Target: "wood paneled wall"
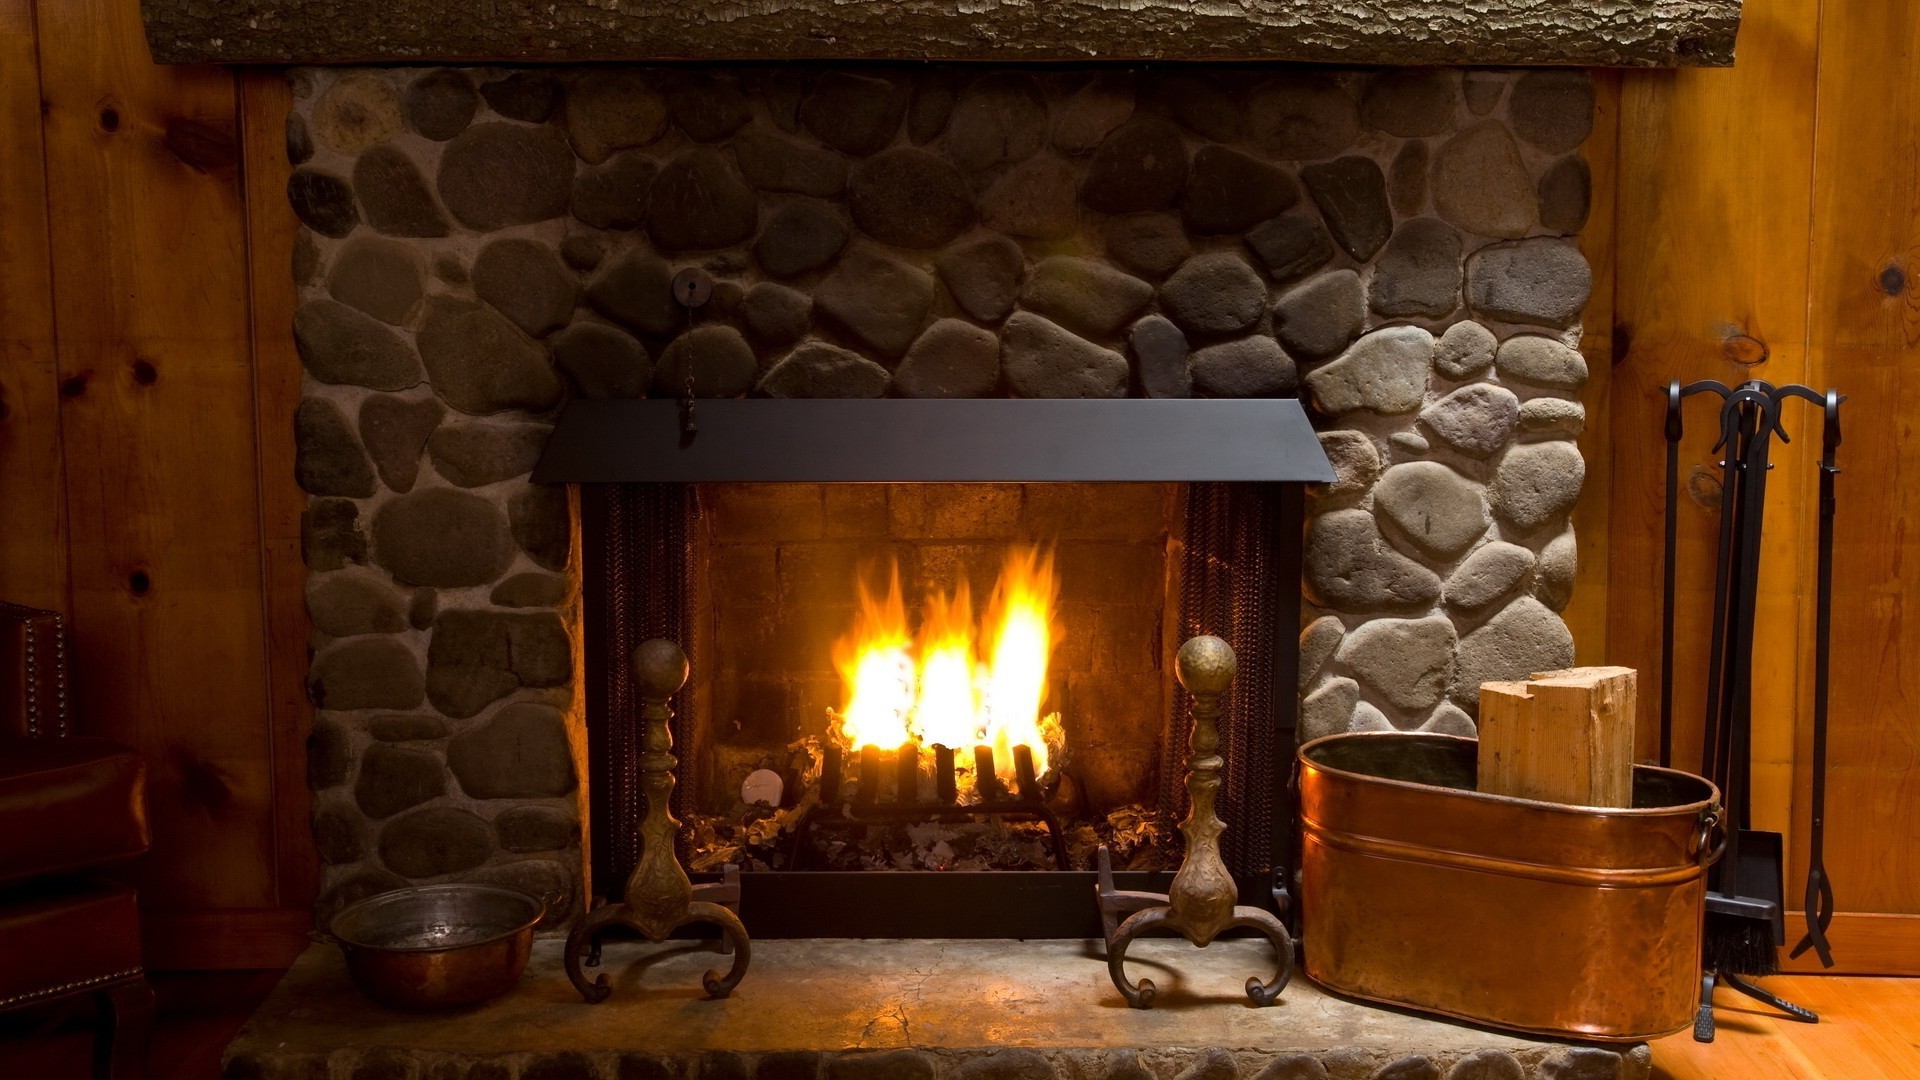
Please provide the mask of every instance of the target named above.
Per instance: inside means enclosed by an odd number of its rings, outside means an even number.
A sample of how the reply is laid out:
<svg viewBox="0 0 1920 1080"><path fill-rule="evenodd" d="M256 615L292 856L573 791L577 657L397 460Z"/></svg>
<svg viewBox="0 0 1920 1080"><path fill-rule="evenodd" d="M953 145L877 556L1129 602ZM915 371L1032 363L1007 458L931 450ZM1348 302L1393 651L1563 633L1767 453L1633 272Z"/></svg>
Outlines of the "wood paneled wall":
<svg viewBox="0 0 1920 1080"><path fill-rule="evenodd" d="M0 596L71 613L85 728L140 745L154 768L155 851L140 870L156 966L273 964L301 943L314 876L303 769L305 626L291 424L300 378L290 338L292 215L285 209L282 128L288 94L277 73L155 67L148 59L135 0L0 0ZM1587 323L1589 484L1578 513L1583 579L1569 613L1583 661L1631 664L1644 672L1642 750L1651 750L1657 669L1662 455L1659 388L1672 376L1833 383L1851 395L1843 463L1830 865L1844 912L1834 936L1847 970L1920 970L1920 629L1905 626L1906 601L1920 599L1920 377L1920 351L1920 10L1883 0L1748 0L1735 69L1603 74L1591 158L1599 201L1583 241L1598 282ZM1759 793L1764 825L1787 830L1804 861L1811 669L1813 430L1804 419L1778 462L1760 657ZM1689 581L1678 678L1683 722L1700 713L1704 571L1713 533L1707 424L1696 420L1685 448L1691 495L1681 502ZM1682 762L1697 756L1697 723L1682 724Z"/></svg>

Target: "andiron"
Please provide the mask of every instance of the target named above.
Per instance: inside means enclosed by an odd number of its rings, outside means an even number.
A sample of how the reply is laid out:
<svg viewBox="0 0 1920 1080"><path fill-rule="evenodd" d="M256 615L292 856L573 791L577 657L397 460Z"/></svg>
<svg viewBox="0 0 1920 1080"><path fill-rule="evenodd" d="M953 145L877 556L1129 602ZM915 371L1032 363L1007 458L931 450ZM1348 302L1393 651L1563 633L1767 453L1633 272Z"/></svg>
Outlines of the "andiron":
<svg viewBox="0 0 1920 1080"><path fill-rule="evenodd" d="M582 965L597 966L600 956L599 935L612 926L628 927L658 944L679 927L697 923L715 924L724 936L723 951L730 947L734 961L725 974L709 969L701 979L709 997L726 998L744 977L752 954L749 936L736 913L723 904L740 896L737 876L730 871L725 882L694 886L676 857L674 841L681 824L672 814L668 803L674 787L670 700L688 680L688 661L681 647L670 641L655 638L637 645L632 656L634 680L641 696L640 719L644 726L638 765L647 810L639 826L642 854L627 882L623 901L603 904L585 915L569 935L564 953L567 976L588 1003L602 1002L613 992L605 973L589 982Z"/></svg>
<svg viewBox="0 0 1920 1080"><path fill-rule="evenodd" d="M1219 637L1201 636L1188 640L1176 654L1177 678L1194 699L1186 784L1191 810L1179 827L1186 838L1187 852L1167 895L1114 888L1109 851L1103 845L1098 851L1096 894L1100 910L1110 977L1132 1008L1150 1008L1158 990L1149 978L1130 983L1123 969L1127 949L1133 940L1153 928L1175 931L1203 949L1224 931L1241 927L1260 930L1276 948L1279 969L1269 983L1250 976L1244 989L1255 1006L1272 1005L1290 978L1293 962L1292 940L1283 924L1271 912L1251 906L1236 906L1237 888L1222 859L1218 840L1226 828L1214 811L1225 761L1219 751L1219 701L1237 670L1233 650Z"/></svg>

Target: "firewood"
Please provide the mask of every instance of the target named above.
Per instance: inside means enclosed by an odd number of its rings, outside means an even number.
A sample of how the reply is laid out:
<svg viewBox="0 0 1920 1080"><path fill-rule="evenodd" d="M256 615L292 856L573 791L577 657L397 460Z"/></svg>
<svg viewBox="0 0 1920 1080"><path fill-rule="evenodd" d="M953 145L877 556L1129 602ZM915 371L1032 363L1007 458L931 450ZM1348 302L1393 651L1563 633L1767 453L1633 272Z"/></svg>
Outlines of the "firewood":
<svg viewBox="0 0 1920 1080"><path fill-rule="evenodd" d="M1636 671L1622 667L1592 667L1540 673L1523 682L1487 682L1480 687L1478 787L1481 792L1582 806L1631 807L1636 689Z"/></svg>

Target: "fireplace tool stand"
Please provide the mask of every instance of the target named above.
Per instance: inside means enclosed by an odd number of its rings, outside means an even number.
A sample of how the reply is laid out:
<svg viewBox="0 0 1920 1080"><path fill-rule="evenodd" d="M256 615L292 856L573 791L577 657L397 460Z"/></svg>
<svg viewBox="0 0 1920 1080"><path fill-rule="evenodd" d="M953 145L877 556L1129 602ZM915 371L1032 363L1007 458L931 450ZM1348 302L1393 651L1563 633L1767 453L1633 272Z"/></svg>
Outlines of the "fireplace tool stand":
<svg viewBox="0 0 1920 1080"><path fill-rule="evenodd" d="M613 992L605 973L589 982L582 965L597 966L600 956L599 935L614 925L631 929L657 944L683 925L706 923L718 926L724 937L723 953L730 946L734 962L725 974L709 969L702 978L705 991L713 998L726 998L744 977L752 954L749 936L736 913L723 904L739 900L738 878L730 866L726 882L694 886L676 857L674 842L681 824L668 808L674 786L670 698L682 688L688 676L688 661L683 651L671 641L653 639L640 644L633 652L633 672L642 702L639 712L644 727L639 767L647 810L639 827L642 856L626 883L624 901L600 905L582 918L567 939L564 965L570 981L588 1003L601 1003Z"/></svg>
<svg viewBox="0 0 1920 1080"><path fill-rule="evenodd" d="M1219 698L1237 671L1233 650L1220 637L1202 636L1188 640L1177 653L1177 677L1194 699L1187 782L1191 811L1180 827L1187 844L1186 856L1166 895L1115 889L1108 848L1098 848L1096 893L1102 920L1110 977L1132 1008L1150 1008L1158 990L1149 978L1130 983L1123 970L1126 952L1133 940L1152 929L1171 930L1187 938L1195 947L1205 948L1224 930L1245 927L1261 931L1276 949L1279 970L1269 983L1250 976L1244 989L1255 1006L1271 1005L1289 980L1293 962L1293 944L1283 924L1273 914L1257 907L1236 906L1237 889L1220 854L1219 839L1226 828L1214 811L1225 759L1219 754Z"/></svg>

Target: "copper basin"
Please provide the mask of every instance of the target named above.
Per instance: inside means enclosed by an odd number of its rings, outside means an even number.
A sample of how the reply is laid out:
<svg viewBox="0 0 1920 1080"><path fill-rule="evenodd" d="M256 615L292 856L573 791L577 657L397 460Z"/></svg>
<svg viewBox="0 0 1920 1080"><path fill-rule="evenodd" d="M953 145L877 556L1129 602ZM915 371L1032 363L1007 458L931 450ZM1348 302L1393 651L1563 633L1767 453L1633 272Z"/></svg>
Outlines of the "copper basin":
<svg viewBox="0 0 1920 1080"><path fill-rule="evenodd" d="M1642 1041L1689 1027L1697 1004L1706 867L1718 856L1719 793L1709 781L1680 771L1636 765L1631 809L1575 807L1476 792L1477 740L1420 733L1354 733L1316 739L1299 749L1302 833L1301 920L1305 971L1314 981L1345 994L1529 1033L1605 1041Z"/></svg>
<svg viewBox="0 0 1920 1080"><path fill-rule="evenodd" d="M518 982L528 961L534 928L544 913L542 902L516 890L486 885L448 884L400 889L368 897L340 909L329 926L343 951L352 980L371 999L396 1008L425 1009L475 1004L503 994Z"/></svg>

